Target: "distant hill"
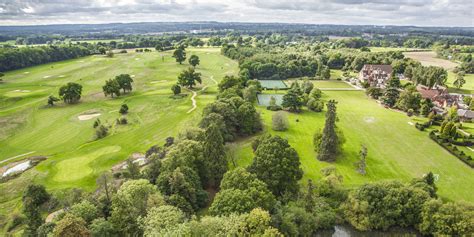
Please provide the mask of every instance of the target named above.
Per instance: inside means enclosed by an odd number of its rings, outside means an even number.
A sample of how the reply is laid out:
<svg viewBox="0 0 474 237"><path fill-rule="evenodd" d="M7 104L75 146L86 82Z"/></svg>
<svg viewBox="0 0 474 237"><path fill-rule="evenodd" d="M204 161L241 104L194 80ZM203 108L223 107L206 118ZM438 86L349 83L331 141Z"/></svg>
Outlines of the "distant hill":
<svg viewBox="0 0 474 237"><path fill-rule="evenodd" d="M47 25L19 26L0 26L0 35L9 36L22 36L36 34L55 34L75 36L79 35L108 34L152 34L175 33L185 33L206 34L212 32L221 32L236 31L248 33L277 32L300 32L309 35L326 35L349 36L359 36L363 34L401 34L405 33L420 34L436 34L445 35L474 36L474 27L427 27L405 26L384 26L362 25L329 25L307 24L277 23L252 23L230 22L152 22L130 23L90 24L69 24Z"/></svg>

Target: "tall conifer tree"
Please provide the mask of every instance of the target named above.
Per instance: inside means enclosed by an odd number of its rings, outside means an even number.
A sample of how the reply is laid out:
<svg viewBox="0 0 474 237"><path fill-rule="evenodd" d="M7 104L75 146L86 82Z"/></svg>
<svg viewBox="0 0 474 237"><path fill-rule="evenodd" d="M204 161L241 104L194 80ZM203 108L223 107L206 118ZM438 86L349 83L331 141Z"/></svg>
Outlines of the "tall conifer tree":
<svg viewBox="0 0 474 237"><path fill-rule="evenodd" d="M336 101L331 99L327 104L327 109L325 126L323 131L322 138L318 155L316 159L323 161L335 161L336 159L338 149L339 139L336 132Z"/></svg>

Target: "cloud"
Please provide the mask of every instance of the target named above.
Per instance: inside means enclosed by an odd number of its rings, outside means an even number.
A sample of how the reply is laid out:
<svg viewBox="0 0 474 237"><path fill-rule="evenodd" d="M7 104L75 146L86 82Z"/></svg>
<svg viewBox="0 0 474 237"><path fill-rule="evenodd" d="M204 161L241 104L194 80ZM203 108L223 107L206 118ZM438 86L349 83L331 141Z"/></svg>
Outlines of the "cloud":
<svg viewBox="0 0 474 237"><path fill-rule="evenodd" d="M334 0L330 1L326 0L0 0L0 25L71 23L97 23L120 22L159 21L226 21L255 22L290 22L324 24L364 24L423 25L458 26L473 26L473 12L474 4L472 0Z"/></svg>

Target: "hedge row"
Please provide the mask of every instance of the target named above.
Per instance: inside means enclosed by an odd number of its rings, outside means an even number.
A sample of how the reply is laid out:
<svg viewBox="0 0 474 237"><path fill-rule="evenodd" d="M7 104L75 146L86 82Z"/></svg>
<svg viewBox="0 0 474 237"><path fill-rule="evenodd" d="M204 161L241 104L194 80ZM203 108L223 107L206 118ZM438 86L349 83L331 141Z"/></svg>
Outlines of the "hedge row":
<svg viewBox="0 0 474 237"><path fill-rule="evenodd" d="M449 140L441 138L433 131L429 133L430 138L437 143L447 150L449 152L455 156L468 165L472 168L474 168L474 161L471 156L467 155L462 151L461 151L454 145L449 142Z"/></svg>

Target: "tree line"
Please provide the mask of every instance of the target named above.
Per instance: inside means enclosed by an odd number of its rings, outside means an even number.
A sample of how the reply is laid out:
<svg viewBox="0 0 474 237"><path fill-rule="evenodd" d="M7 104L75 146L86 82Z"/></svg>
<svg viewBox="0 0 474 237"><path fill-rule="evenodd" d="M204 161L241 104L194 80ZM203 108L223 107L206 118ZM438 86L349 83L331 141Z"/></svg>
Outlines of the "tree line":
<svg viewBox="0 0 474 237"><path fill-rule="evenodd" d="M93 54L94 52L87 48L79 45L47 45L49 46L26 47L13 48L7 47L0 47L0 71L7 71L46 63L59 61L81 57Z"/></svg>

